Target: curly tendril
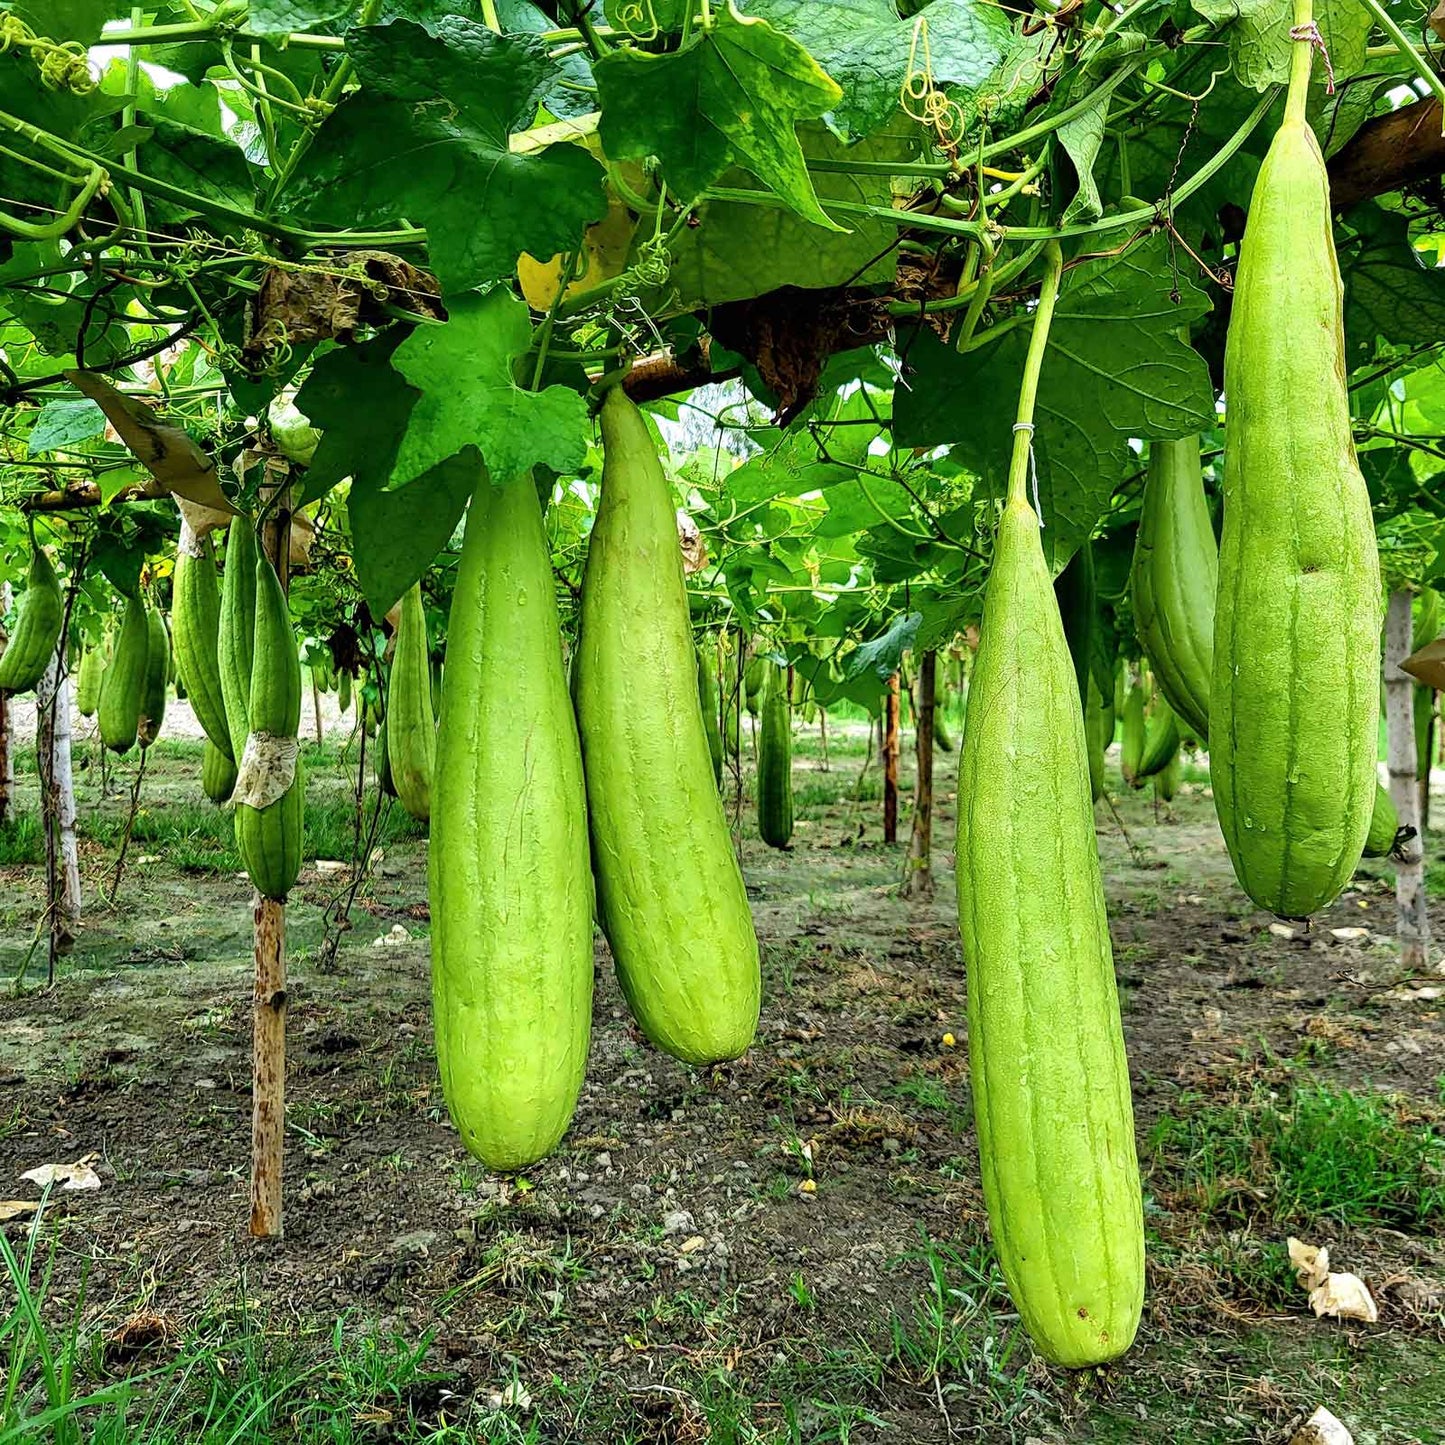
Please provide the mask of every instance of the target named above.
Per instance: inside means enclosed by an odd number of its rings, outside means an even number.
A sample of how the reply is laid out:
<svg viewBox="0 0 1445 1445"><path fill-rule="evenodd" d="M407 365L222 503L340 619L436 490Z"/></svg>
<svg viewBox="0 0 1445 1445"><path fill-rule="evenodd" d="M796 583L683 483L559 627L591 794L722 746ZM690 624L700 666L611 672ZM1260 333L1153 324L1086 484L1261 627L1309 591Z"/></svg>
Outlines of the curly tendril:
<svg viewBox="0 0 1445 1445"><path fill-rule="evenodd" d="M0 11L0 53L27 51L37 67L42 84L49 90L64 90L77 95L86 95L96 88L97 82L90 69L86 49L78 41L58 42L48 37L37 35L21 17L9 11Z"/></svg>
<svg viewBox="0 0 1445 1445"><path fill-rule="evenodd" d="M651 0L628 0L617 10L616 21L618 28L635 41L646 42L656 39L660 32L660 26Z"/></svg>
<svg viewBox="0 0 1445 1445"><path fill-rule="evenodd" d="M919 14L913 28L907 69L900 90L900 106L911 118L933 130L939 147L946 151L955 151L963 138L966 122L962 108L936 87L933 75L926 17Z"/></svg>

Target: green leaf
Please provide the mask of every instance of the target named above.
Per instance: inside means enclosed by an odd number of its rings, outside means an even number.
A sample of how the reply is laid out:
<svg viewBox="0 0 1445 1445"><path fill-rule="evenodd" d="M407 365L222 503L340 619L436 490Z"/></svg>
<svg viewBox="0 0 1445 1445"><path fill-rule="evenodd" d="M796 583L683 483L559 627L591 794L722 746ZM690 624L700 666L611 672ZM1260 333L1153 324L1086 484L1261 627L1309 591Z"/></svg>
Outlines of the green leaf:
<svg viewBox="0 0 1445 1445"><path fill-rule="evenodd" d="M323 28L330 22L345 16L356 8L358 0L250 0L245 27L256 34L268 36L305 32Z"/></svg>
<svg viewBox="0 0 1445 1445"><path fill-rule="evenodd" d="M1215 423L1214 395L1204 360L1178 337L1179 328L1207 312L1207 298L1173 269L1167 237L1159 233L1117 257L1090 262L1072 272L1059 300L1039 385L1034 451L1046 551L1056 567L1063 564L1103 514L1116 484L1139 468L1129 439L1186 437ZM993 491L1002 492L1013 444L1011 425L1030 334L1028 325L1013 328L997 342L960 356L922 328L905 345L909 382L894 395L895 442L901 446L953 445L953 456L975 471ZM1181 301L1170 298L1177 285Z"/></svg>
<svg viewBox="0 0 1445 1445"><path fill-rule="evenodd" d="M561 473L580 466L586 455L588 419L584 398L569 388L554 385L539 392L524 391L513 381L513 361L529 349L531 338L528 306L500 287L480 297L468 296L454 302L445 325L419 327L398 347L393 364L421 394L394 466L392 485L402 485L469 447L478 450L498 483L542 465Z"/></svg>
<svg viewBox="0 0 1445 1445"><path fill-rule="evenodd" d="M33 458L48 452L68 449L102 434L106 424L104 415L95 403L88 399L52 401L46 404L36 417L27 442L27 454Z"/></svg>
<svg viewBox="0 0 1445 1445"><path fill-rule="evenodd" d="M902 656L912 646L923 619L922 613L911 611L898 615L882 635L859 646L848 657L844 666L844 677L850 679L869 674L885 683L899 667Z"/></svg>
<svg viewBox="0 0 1445 1445"><path fill-rule="evenodd" d="M748 0L745 9L798 40L841 87L844 98L827 116L828 123L845 139L869 135L894 113L909 64L922 65L914 41L918 13L926 17L928 56L935 85L978 88L993 75L1012 39L1012 27L1005 9L987 0L934 0L904 20L890 0Z"/></svg>
<svg viewBox="0 0 1445 1445"><path fill-rule="evenodd" d="M1369 201L1351 210L1345 220L1351 234L1339 244L1339 260L1345 285L1345 318L1348 365L1357 366L1373 357L1379 336L1396 345L1437 342L1445 332L1445 271L1424 265L1411 245L1407 218Z"/></svg>
<svg viewBox="0 0 1445 1445"><path fill-rule="evenodd" d="M1228 25L1227 33L1234 70L1241 83L1259 90L1289 81L1291 47L1296 43L1289 38L1293 22L1291 7L1276 0L1191 0L1194 9L1213 24ZM1371 16L1357 0L1315 0L1314 13L1337 83L1364 69ZM1316 58L1312 80L1322 86L1325 82L1325 66Z"/></svg>
<svg viewBox="0 0 1445 1445"><path fill-rule="evenodd" d="M670 309L693 310L759 295L788 285L808 288L889 283L897 272L897 228L886 221L856 217L850 231L824 230L787 209L714 200L698 209L699 226L684 229L671 243L673 263L657 303ZM798 130L810 160L913 160L919 152L918 130L909 123L847 148L819 124L809 123ZM891 205L891 185L888 176L821 172L812 175L817 195L824 204L832 200L883 206ZM719 183L731 188L754 190L750 175L740 169L722 175ZM652 233L645 227L635 246Z"/></svg>
<svg viewBox="0 0 1445 1445"><path fill-rule="evenodd" d="M141 165L147 174L201 197L248 210L255 202L258 176L237 144L153 113L144 116L153 133L141 152ZM166 203L162 209L177 215L195 214L183 207Z"/></svg>
<svg viewBox="0 0 1445 1445"><path fill-rule="evenodd" d="M382 616L419 577L450 539L479 475L475 458L450 460L397 491L387 488L409 417L421 396L390 365L401 334L392 330L370 341L330 351L317 364L296 397L298 408L325 431L307 475L303 502L317 498L348 477L351 482L348 506L359 579L374 616Z"/></svg>
<svg viewBox="0 0 1445 1445"><path fill-rule="evenodd" d="M601 103L600 138L611 160L659 158L669 188L688 201L695 198L734 164L748 170L805 219L831 230L841 229L820 209L795 130L796 123L822 116L841 99L841 92L801 45L760 20L746 18L728 7L717 12L711 29L697 33L684 49L665 55L618 48L594 65Z"/></svg>
<svg viewBox="0 0 1445 1445"><path fill-rule="evenodd" d="M497 36L481 25L449 16L429 30L406 20L351 30L346 39L365 89L328 116L290 189L292 210L321 222L346 227L382 225L406 219L427 227L430 261L448 294L471 289L512 274L522 251L545 258L576 247L586 226L606 214L601 168L584 148L563 142L532 154L512 154L508 136L532 123L540 93L557 73L543 40L530 36Z"/></svg>

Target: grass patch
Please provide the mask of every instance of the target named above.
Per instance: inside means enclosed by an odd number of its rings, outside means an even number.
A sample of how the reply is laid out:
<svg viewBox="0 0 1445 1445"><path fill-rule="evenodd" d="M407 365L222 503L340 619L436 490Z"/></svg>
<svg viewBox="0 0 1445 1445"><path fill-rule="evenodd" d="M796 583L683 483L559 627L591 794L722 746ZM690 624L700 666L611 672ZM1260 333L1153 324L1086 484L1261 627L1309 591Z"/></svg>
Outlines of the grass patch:
<svg viewBox="0 0 1445 1445"><path fill-rule="evenodd" d="M1260 1088L1243 1100L1213 1106L1190 1094L1181 1098L1179 1111L1162 1116L1150 1134L1155 1174L1199 1195L1204 1209L1210 1213L1253 1212L1259 1207L1280 1222L1333 1221L1350 1226L1422 1229L1445 1214L1445 1142L1435 1122L1424 1120L1403 1101L1311 1083L1279 1095Z"/></svg>
<svg viewBox="0 0 1445 1445"><path fill-rule="evenodd" d="M0 828L0 866L40 864L44 862L44 840L39 818L31 812L10 817Z"/></svg>

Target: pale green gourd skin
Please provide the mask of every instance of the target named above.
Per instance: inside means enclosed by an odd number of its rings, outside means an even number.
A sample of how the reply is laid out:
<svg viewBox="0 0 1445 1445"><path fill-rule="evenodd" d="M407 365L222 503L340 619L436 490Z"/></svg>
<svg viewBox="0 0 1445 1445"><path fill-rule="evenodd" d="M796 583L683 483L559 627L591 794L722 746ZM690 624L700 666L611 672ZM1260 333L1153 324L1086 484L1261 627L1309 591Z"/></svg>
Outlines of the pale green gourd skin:
<svg viewBox="0 0 1445 1445"><path fill-rule="evenodd" d="M304 829L304 768L298 756L294 780L289 789L276 801L260 810L239 802L235 810L235 831L238 853L254 888L265 898L284 902L299 875L303 861Z"/></svg>
<svg viewBox="0 0 1445 1445"><path fill-rule="evenodd" d="M702 710L715 781L720 786L722 781L724 762L724 751L719 719L719 704L717 682L710 660L699 647L697 651L697 671L699 702Z"/></svg>
<svg viewBox="0 0 1445 1445"><path fill-rule="evenodd" d="M253 653L247 709L254 731L278 738L296 738L299 726L301 698L301 670L295 635L284 590L270 559L258 550L253 567L255 606L252 637ZM239 801L234 814L238 852L254 887L263 897L284 902L302 867L304 838L304 774L299 756L293 781L282 797L260 809Z"/></svg>
<svg viewBox="0 0 1445 1445"><path fill-rule="evenodd" d="M419 584L414 584L404 596L388 684L386 726L389 767L396 793L408 813L424 822L429 816L435 745L435 724L431 699L431 674L424 609Z"/></svg>
<svg viewBox="0 0 1445 1445"><path fill-rule="evenodd" d="M164 720L170 664L170 642L163 615L158 608L148 608L147 613L148 641L144 682L136 737L144 749L158 738Z"/></svg>
<svg viewBox="0 0 1445 1445"><path fill-rule="evenodd" d="M256 560L258 548L250 520L239 515L230 522L221 595L217 648L219 678L233 757L239 763L249 729L248 710L254 649Z"/></svg>
<svg viewBox="0 0 1445 1445"><path fill-rule="evenodd" d="M12 632L0 658L0 693L20 693L29 691L38 685L55 652L62 627L64 607L61 589L48 555L42 547L34 546L28 571L26 591L21 598Z"/></svg>
<svg viewBox="0 0 1445 1445"><path fill-rule="evenodd" d="M203 790L211 801L219 805L225 803L230 797L235 785L237 774L235 762L208 737L203 748L202 782Z"/></svg>
<svg viewBox="0 0 1445 1445"><path fill-rule="evenodd" d="M1398 813L1387 789L1377 781L1372 804L1371 820L1362 854L1367 857L1386 857L1392 852L1399 827Z"/></svg>
<svg viewBox="0 0 1445 1445"><path fill-rule="evenodd" d="M576 670L577 714L584 758L601 919L611 945L623 993L644 1033L656 1046L687 1063L703 1065L739 1056L750 1046L756 1029L761 993L758 947L744 884L713 773L701 709L676 519L669 485L642 415L620 389L611 390L600 413L605 465L584 579Z"/></svg>
<svg viewBox="0 0 1445 1445"><path fill-rule="evenodd" d="M761 839L770 846L783 849L790 845L794 827L794 813L792 779L792 723L785 671L769 660L761 692L757 771L758 813Z"/></svg>
<svg viewBox="0 0 1445 1445"><path fill-rule="evenodd" d="M1327 176L1317 141L1306 123L1287 119L1277 133L1256 182L1240 258L1225 357L1226 423L1224 501L1209 732L1211 776L1217 814L1237 877L1255 903L1284 917L1306 917L1335 899L1355 869L1367 834L1375 796L1381 585L1368 493L1355 458L1345 380L1341 283L1333 245Z"/></svg>
<svg viewBox="0 0 1445 1445"><path fill-rule="evenodd" d="M1135 784L1143 758L1147 728L1145 714L1146 697L1142 681L1137 677L1128 686L1123 705L1121 721L1121 771L1124 778L1131 786Z"/></svg>
<svg viewBox="0 0 1445 1445"><path fill-rule="evenodd" d="M1201 742L1207 739L1212 668L1215 599L1218 582L1218 550L1203 487L1198 436L1152 443L1131 574L1131 593L1137 634L1165 700Z"/></svg>
<svg viewBox="0 0 1445 1445"><path fill-rule="evenodd" d="M1162 771L1179 750L1181 739L1177 719L1167 700L1161 696L1156 696L1152 714L1146 721L1143 746L1136 774L1133 780L1135 785L1139 786Z"/></svg>
<svg viewBox="0 0 1445 1445"><path fill-rule="evenodd" d="M76 689L76 709L82 717L88 718L94 716L97 710L107 660L103 646L98 643L86 648L79 666Z"/></svg>
<svg viewBox="0 0 1445 1445"><path fill-rule="evenodd" d="M135 744L144 693L147 656L149 648L149 629L146 606L138 596L127 597L120 629L112 657L103 677L98 709L98 727L104 746L123 755Z"/></svg>
<svg viewBox="0 0 1445 1445"><path fill-rule="evenodd" d="M1106 724L1112 734L1112 712L1106 713L1098 683L1091 668L1086 680L1088 694L1085 722L1087 754L1092 799L1096 801L1103 795L1106 779L1106 753L1113 736L1105 736Z"/></svg>
<svg viewBox="0 0 1445 1445"><path fill-rule="evenodd" d="M451 610L432 795L429 852L433 1002L439 1066L447 1104L465 1146L492 1168L512 1171L542 1158L557 1145L571 1119L581 1087L589 1044L594 967L593 892L581 754L564 665L549 548L534 484L527 476L494 487L484 475L473 498Z"/></svg>
<svg viewBox="0 0 1445 1445"><path fill-rule="evenodd" d="M984 1192L994 1241L1013 1300L1035 1345L1054 1363L1079 1368L1116 1357L1131 1345L1141 1315L1144 1283L1142 1208L1128 1075L1097 850L1078 684L1042 552L1036 515L1025 501L1006 504L997 537L977 657L971 680L958 786L958 909L967 975L971 1072Z"/></svg>
<svg viewBox="0 0 1445 1445"><path fill-rule="evenodd" d="M234 757L221 679L219 648L221 592L210 535L199 540L199 557L178 548L173 576L172 625L175 660L190 703L209 741L229 758Z"/></svg>

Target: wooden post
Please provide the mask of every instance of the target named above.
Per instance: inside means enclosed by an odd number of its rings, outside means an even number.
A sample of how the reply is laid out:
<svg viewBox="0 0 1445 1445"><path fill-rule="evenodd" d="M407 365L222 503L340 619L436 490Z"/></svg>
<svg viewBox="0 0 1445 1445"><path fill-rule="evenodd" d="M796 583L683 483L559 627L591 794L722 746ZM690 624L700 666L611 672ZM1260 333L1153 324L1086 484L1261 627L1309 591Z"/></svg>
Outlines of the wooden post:
<svg viewBox="0 0 1445 1445"><path fill-rule="evenodd" d="M314 671L309 671L310 676L316 737L318 748L323 742L323 731L320 692Z"/></svg>
<svg viewBox="0 0 1445 1445"><path fill-rule="evenodd" d="M285 1118L285 1041L287 998L285 949L286 905L256 894L253 903L254 990L253 995L253 1095L250 1235L259 1238L279 1238L283 1232L282 1193ZM277 498L261 537L261 546L275 566L284 591L288 590L290 513L287 497Z"/></svg>
<svg viewBox="0 0 1445 1445"><path fill-rule="evenodd" d="M884 797L884 840L888 845L897 842L899 742L900 682L899 675L896 671L888 680L883 723L884 728L882 748L885 774Z"/></svg>
<svg viewBox="0 0 1445 1445"><path fill-rule="evenodd" d="M274 1238L282 1235L282 1186L285 1115L285 1032L287 1003L285 964L285 905L256 894L253 901L255 977L253 1004L253 1113L250 1234L259 1238Z"/></svg>
<svg viewBox="0 0 1445 1445"><path fill-rule="evenodd" d="M933 789L934 718L936 697L936 651L929 649L922 654L914 695L916 778L908 863L903 888L904 895L922 898L932 898L934 882L931 870L931 849Z"/></svg>
<svg viewBox="0 0 1445 1445"><path fill-rule="evenodd" d="M821 749L821 771L830 771L828 751L827 724L827 715L826 710L820 706L818 710L819 718Z"/></svg>
<svg viewBox="0 0 1445 1445"><path fill-rule="evenodd" d="M46 847L46 873L48 924L48 980L53 983L57 957L68 951L74 937L71 926L80 914L81 902L71 750L70 691L59 646L36 690L36 742L42 818Z"/></svg>
<svg viewBox="0 0 1445 1445"><path fill-rule="evenodd" d="M1417 750L1414 723L1414 680L1398 666L1412 651L1412 593L1406 588L1390 594L1385 630L1384 677L1386 698L1387 754L1391 796L1402 828L1414 828L1418 834L1421 824L1417 778ZM1417 835L1404 859L1396 863L1397 928L1402 964L1410 971L1422 971L1427 963L1430 935L1424 880L1423 838Z"/></svg>

